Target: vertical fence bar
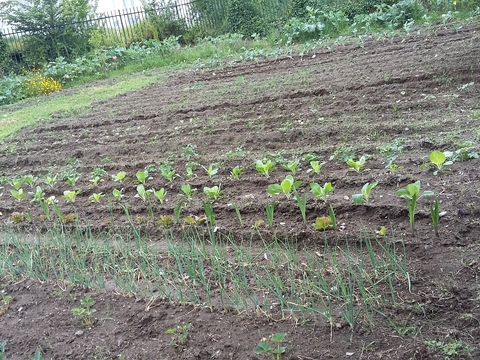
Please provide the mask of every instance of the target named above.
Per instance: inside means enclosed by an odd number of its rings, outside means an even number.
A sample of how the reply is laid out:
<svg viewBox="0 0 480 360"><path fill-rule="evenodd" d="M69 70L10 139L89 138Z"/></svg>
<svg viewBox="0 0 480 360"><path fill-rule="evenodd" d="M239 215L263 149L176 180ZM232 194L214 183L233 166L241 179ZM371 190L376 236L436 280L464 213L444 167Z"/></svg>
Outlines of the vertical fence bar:
<svg viewBox="0 0 480 360"><path fill-rule="evenodd" d="M122 17L121 12L119 9L118 11L121 27L121 29L123 33L125 44L125 46L128 46L127 39L125 31L125 27L124 26Z"/></svg>

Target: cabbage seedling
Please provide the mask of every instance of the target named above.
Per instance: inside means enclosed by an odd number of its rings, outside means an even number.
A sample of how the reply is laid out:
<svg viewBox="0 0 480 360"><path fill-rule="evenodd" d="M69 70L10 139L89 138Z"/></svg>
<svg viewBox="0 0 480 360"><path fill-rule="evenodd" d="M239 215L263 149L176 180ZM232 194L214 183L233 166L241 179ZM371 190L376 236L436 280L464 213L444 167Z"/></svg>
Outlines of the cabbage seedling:
<svg viewBox="0 0 480 360"><path fill-rule="evenodd" d="M177 196L186 197L187 201L191 201L193 196L197 194L197 192L198 192L196 188L190 188L192 187L188 184L183 184L181 187L181 191L184 193Z"/></svg>
<svg viewBox="0 0 480 360"><path fill-rule="evenodd" d="M300 162L297 158L296 160L289 162L281 166L286 170L292 172L293 175L297 174L296 173L297 168Z"/></svg>
<svg viewBox="0 0 480 360"><path fill-rule="evenodd" d="M197 176L193 173L193 169L190 167L186 167L186 175L188 179L192 179L193 178Z"/></svg>
<svg viewBox="0 0 480 360"><path fill-rule="evenodd" d="M97 176L93 178L94 179L88 180L95 186L97 186L99 183L104 181L101 177Z"/></svg>
<svg viewBox="0 0 480 360"><path fill-rule="evenodd" d="M167 164L163 164L160 168L161 175L167 179L168 181L172 182L178 175L175 170L171 168L171 166Z"/></svg>
<svg viewBox="0 0 480 360"><path fill-rule="evenodd" d="M76 197L80 192L80 190L75 191L71 191L68 190L64 191L64 195L61 197L64 198L67 203L74 203L76 199Z"/></svg>
<svg viewBox="0 0 480 360"><path fill-rule="evenodd" d="M151 190L145 190L145 188L143 184L139 184L136 189L137 190L137 194L134 196L141 199L145 202L147 201L149 197L152 192Z"/></svg>
<svg viewBox="0 0 480 360"><path fill-rule="evenodd" d="M434 150L430 155L430 160L433 165L434 165L435 169L433 173L435 176L440 172L444 171L444 166L451 165L454 163L451 161L446 161L447 156L445 155L451 153L445 153L440 151Z"/></svg>
<svg viewBox="0 0 480 360"><path fill-rule="evenodd" d="M301 181L294 181L293 177L291 175L287 175L283 181L279 184L272 184L268 186L267 190L268 194L273 195L278 194L283 192L286 196L288 200L291 196L292 191L295 191L301 183Z"/></svg>
<svg viewBox="0 0 480 360"><path fill-rule="evenodd" d="M145 185L146 181L152 179L152 177L149 177L148 171L138 171L136 174L136 181L144 185Z"/></svg>
<svg viewBox="0 0 480 360"><path fill-rule="evenodd" d="M319 198L325 202L327 201L327 198L331 192L332 192L336 189L332 186L331 182L325 183L323 187L321 187L318 183L312 182L310 184L311 193L312 193L316 202Z"/></svg>
<svg viewBox="0 0 480 360"><path fill-rule="evenodd" d="M87 199L91 202L95 202L99 203L100 201L105 195L101 193L94 193Z"/></svg>
<svg viewBox="0 0 480 360"><path fill-rule="evenodd" d="M70 185L74 187L76 183L80 178L80 174L75 174L70 176L69 176L65 182L68 185Z"/></svg>
<svg viewBox="0 0 480 360"><path fill-rule="evenodd" d="M32 202L39 202L39 203L43 201L45 193L44 195L44 193L40 186L37 186L35 192L29 192L29 194L33 197L31 201Z"/></svg>
<svg viewBox="0 0 480 360"><path fill-rule="evenodd" d="M396 194L406 199L407 203L407 207L409 214L410 227L411 227L413 237L415 235L414 228L414 221L416 205L418 199L424 196L429 196L434 195L433 191L427 191L429 190L424 191L422 195L419 196L420 192L420 185L421 185L420 181L417 181L408 185L404 188L397 191Z"/></svg>
<svg viewBox="0 0 480 360"><path fill-rule="evenodd" d="M152 188L151 191L154 195L160 202L162 204L164 203L167 192L164 188L162 188L158 190L156 190Z"/></svg>
<svg viewBox="0 0 480 360"><path fill-rule="evenodd" d="M20 202L23 200L26 200L27 197L22 188L17 189L19 190L13 189L11 189L11 194L13 198Z"/></svg>
<svg viewBox="0 0 480 360"><path fill-rule="evenodd" d="M121 200L123 197L124 196L122 192L123 192L123 189L119 190L118 189L114 189L112 190L112 194L117 200Z"/></svg>
<svg viewBox="0 0 480 360"><path fill-rule="evenodd" d="M53 188L55 185L57 181L57 175L56 175L52 177L48 175L47 175L44 180L44 182L48 187Z"/></svg>
<svg viewBox="0 0 480 360"><path fill-rule="evenodd" d="M116 182L124 182L122 181L126 180L126 172L122 171L121 171L116 174L112 175L112 179Z"/></svg>
<svg viewBox="0 0 480 360"><path fill-rule="evenodd" d="M368 183L364 184L364 185L361 190L361 193L352 195L352 199L355 204L360 204L364 201L368 203L369 199L369 196L372 189L377 186L378 182L371 183L373 184Z"/></svg>
<svg viewBox="0 0 480 360"><path fill-rule="evenodd" d="M307 173L310 173L312 171L317 174L319 174L322 167L325 163L325 162L320 163L319 161L311 161L310 164L311 168L307 170Z"/></svg>
<svg viewBox="0 0 480 360"><path fill-rule="evenodd" d="M208 196L216 200L222 195L223 191L222 191L220 186L214 186L212 187L204 187L204 193Z"/></svg>
<svg viewBox="0 0 480 360"><path fill-rule="evenodd" d="M352 159L346 161L347 165L348 165L354 170L357 172L358 172L364 167L366 159L365 156L363 156L357 161L356 161Z"/></svg>
<svg viewBox="0 0 480 360"><path fill-rule="evenodd" d="M208 176L211 177L217 174L217 173L219 169L216 165L217 164L210 164L207 168L203 166L202 167L205 171Z"/></svg>
<svg viewBox="0 0 480 360"><path fill-rule="evenodd" d="M256 160L255 165L256 170L260 173L264 174L267 178L269 177L270 173L273 169L274 165L272 161L270 160L266 161L266 163L264 163L260 160Z"/></svg>
<svg viewBox="0 0 480 360"><path fill-rule="evenodd" d="M238 165L231 169L231 171L230 174L233 179L239 179L240 175L242 175L243 171L243 167L242 167Z"/></svg>
<svg viewBox="0 0 480 360"><path fill-rule="evenodd" d="M15 190L19 190L24 184L24 178L22 177L14 177L10 183L10 184Z"/></svg>
<svg viewBox="0 0 480 360"><path fill-rule="evenodd" d="M31 187L33 187L34 184L37 180L38 179L31 174L28 174L23 177L23 183L29 185Z"/></svg>

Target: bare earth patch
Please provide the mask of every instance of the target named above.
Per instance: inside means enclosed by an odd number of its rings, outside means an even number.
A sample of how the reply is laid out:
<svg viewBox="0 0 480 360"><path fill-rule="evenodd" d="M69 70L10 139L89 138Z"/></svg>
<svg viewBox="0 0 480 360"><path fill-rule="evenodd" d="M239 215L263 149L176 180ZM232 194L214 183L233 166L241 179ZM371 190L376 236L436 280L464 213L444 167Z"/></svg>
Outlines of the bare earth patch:
<svg viewBox="0 0 480 360"><path fill-rule="evenodd" d="M379 308L372 326L360 318L352 331L337 313L333 324L318 318L297 319L283 316L275 310L240 311L172 303L165 300L75 287L58 283L2 280L3 290L13 298L0 320L0 342L7 341L7 359L27 359L39 348L47 359L123 358L136 359L262 359L253 352L261 337L286 331L284 359L445 359L440 347L428 348L424 340L461 341L464 346L477 347L452 358L480 358L480 220L480 185L479 160L457 161L435 177L425 164L432 150L455 151L470 141L477 150L480 137L480 35L477 23L455 31L443 28L430 29L428 33L391 42L384 40L366 42L363 49L355 45L336 45L332 52L323 49L304 57L295 56L251 62L218 69L193 69L172 72L166 79L147 88L94 104L86 114L70 117L59 115L35 128L22 129L14 138L1 142L0 175L34 174L39 177L60 172L75 163L81 176L74 188L82 188L73 206L64 202L61 196L73 187L60 182L51 190L41 185L47 196L55 196L64 214L76 212L80 226L91 226L94 232L110 229L128 229L132 220L161 249L168 231L178 234L189 225L177 224L166 230L156 222L161 215L173 217L183 183L199 190L190 202L183 204L181 218L203 215L204 187L221 186L224 196L213 203L218 233L229 234L239 241L247 239L260 246L276 237L297 243L305 251L314 253L327 242L344 250L347 243L357 243L362 233L385 242L403 242L412 279L410 292L406 283L399 284L395 306ZM268 178L255 170L254 161L268 157L272 159L303 159L294 178L302 181L298 192L307 194L306 225L295 201L282 195L269 196L267 186L283 181L288 172L278 165ZM410 233L406 202L395 194L398 189L420 179L423 190L433 190L440 201L440 238L435 238L426 197L419 200L415 223L416 235ZM55 224L43 218L41 209L28 201L18 202L9 196L11 187L6 185L0 201L1 222L9 225L13 212L31 212L32 222L15 225L24 230L44 232ZM165 204L153 201L153 220L145 204L136 194L135 173L149 166L156 170L167 160L179 176L171 182L152 170L145 188L167 189ZM95 299L95 323L86 328L70 312L88 292ZM327 204L313 199L308 183L314 181L321 185L329 181L336 187ZM164 331L180 324L191 324L183 351L169 344L173 337ZM328 216L328 204L334 208L339 230L316 231L312 225L317 217ZM350 199L365 183L378 181L368 204L354 205ZM357 158L368 154L365 166L358 174L339 159L350 148ZM192 160L207 168L212 163L221 164L218 173L210 178L200 165L189 180L185 168ZM274 224L269 228L265 215L266 199L275 200ZM92 185L90 173L99 166L109 173L97 186ZM113 188L123 189L124 201L129 203L129 220L121 203L111 197ZM309 171L309 153L325 163L319 174ZM398 325L415 327L419 332L402 334L388 319ZM121 170L126 172L129 180L121 184L110 179ZM244 172L237 181L230 177L231 169L239 164ZM111 195L98 203L88 201L93 192ZM393 172L385 168L393 157L398 169ZM232 204L237 206L242 216L242 226ZM376 232L385 226L385 238Z"/></svg>

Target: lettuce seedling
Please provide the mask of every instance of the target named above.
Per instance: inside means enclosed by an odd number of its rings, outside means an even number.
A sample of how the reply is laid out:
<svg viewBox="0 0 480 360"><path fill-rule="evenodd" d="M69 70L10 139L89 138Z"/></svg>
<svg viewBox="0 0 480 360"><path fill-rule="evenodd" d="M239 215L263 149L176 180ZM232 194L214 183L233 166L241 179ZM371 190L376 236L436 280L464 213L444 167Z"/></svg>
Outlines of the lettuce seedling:
<svg viewBox="0 0 480 360"><path fill-rule="evenodd" d="M325 183L323 187L321 187L318 183L312 182L310 184L311 193L312 193L316 202L319 198L325 202L327 201L327 197L328 197L330 193L331 193L336 189L332 186L331 182Z"/></svg>
<svg viewBox="0 0 480 360"><path fill-rule="evenodd" d="M208 196L212 198L214 199L212 200L216 200L222 195L223 191L222 191L220 186L215 186L211 187L204 187L204 193Z"/></svg>
<svg viewBox="0 0 480 360"><path fill-rule="evenodd" d="M29 194L33 197L31 201L32 202L39 202L39 203L43 201L45 195L43 191L40 186L37 186L35 192L29 192Z"/></svg>
<svg viewBox="0 0 480 360"><path fill-rule="evenodd" d="M316 230L326 230L331 224L331 218L329 217L318 217L318 219L317 217L314 225L315 229Z"/></svg>
<svg viewBox="0 0 480 360"><path fill-rule="evenodd" d="M243 167L242 167L238 165L231 169L231 171L230 174L233 179L239 179L240 176L243 172Z"/></svg>
<svg viewBox="0 0 480 360"><path fill-rule="evenodd" d="M112 179L116 182L124 182L122 181L126 180L126 172L122 171L121 171L116 174L117 175L112 175Z"/></svg>
<svg viewBox="0 0 480 360"><path fill-rule="evenodd" d="M171 216L167 215L160 215L160 217L157 223L160 226L167 227L172 225L173 223Z"/></svg>
<svg viewBox="0 0 480 360"><path fill-rule="evenodd" d="M360 204L364 201L368 203L369 199L369 196L372 189L377 186L378 182L371 183L373 184L368 183L364 184L364 185L361 190L361 193L352 195L352 199L355 204Z"/></svg>
<svg viewBox="0 0 480 360"><path fill-rule="evenodd" d="M217 165L215 164L210 164L207 168L203 166L202 167L205 171L208 176L211 177L217 174L219 169Z"/></svg>
<svg viewBox="0 0 480 360"><path fill-rule="evenodd" d="M264 163L260 160L256 160L255 165L256 170L260 173L264 174L267 178L269 177L270 173L273 169L274 165L272 161L271 160L267 160L266 163Z"/></svg>
<svg viewBox="0 0 480 360"><path fill-rule="evenodd" d="M152 189L150 190L154 195L160 202L162 204L164 203L167 192L164 188L162 188L158 190Z"/></svg>
<svg viewBox="0 0 480 360"><path fill-rule="evenodd" d="M94 193L87 199L91 202L95 202L99 203L100 201L105 195L101 193Z"/></svg>
<svg viewBox="0 0 480 360"><path fill-rule="evenodd" d="M307 170L307 173L310 173L312 171L317 174L319 174L322 167L325 163L325 162L320 163L319 161L311 161L310 164L311 168Z"/></svg>
<svg viewBox="0 0 480 360"><path fill-rule="evenodd" d="M420 185L421 185L420 181L416 181L415 183L411 183L404 188L397 191L396 194L406 199L407 203L407 207L409 214L410 227L411 227L413 237L415 235L414 226L414 220L415 214L416 204L419 199L424 196L430 196L434 195L434 191L425 190L422 195L419 196L420 192Z"/></svg>
<svg viewBox="0 0 480 360"><path fill-rule="evenodd" d="M20 202L27 199L26 195L21 187L17 190L15 189L11 189L11 194L13 198Z"/></svg>
<svg viewBox="0 0 480 360"><path fill-rule="evenodd" d="M358 172L364 167L366 159L365 156L363 156L357 161L356 161L352 159L346 161L347 165L348 165L354 170L357 172Z"/></svg>
<svg viewBox="0 0 480 360"><path fill-rule="evenodd" d="M184 193L182 194L177 195L181 197L187 197L185 198L189 201L191 201L193 196L197 194L197 192L198 192L196 188L190 188L192 187L188 184L183 184L181 187L181 191Z"/></svg>
<svg viewBox="0 0 480 360"><path fill-rule="evenodd" d="M450 155L453 153L445 153L440 151L434 150L430 155L430 160L435 169L433 173L436 176L439 172L443 172L445 166L451 165L454 163L451 161L446 161L447 157L446 154Z"/></svg>
<svg viewBox="0 0 480 360"><path fill-rule="evenodd" d="M149 197L152 192L151 190L145 190L145 188L143 184L139 184L136 189L137 190L137 194L134 196L141 199L145 202L147 201Z"/></svg>
<svg viewBox="0 0 480 360"><path fill-rule="evenodd" d="M117 200L121 200L122 199L124 195L123 194L123 189L119 190L118 189L114 189L112 190L112 194Z"/></svg>
<svg viewBox="0 0 480 360"><path fill-rule="evenodd" d="M273 195L278 194L283 192L286 195L287 199L290 199L292 191L295 191L302 182L300 181L294 181L293 177L291 175L287 175L283 181L279 184L273 184L269 185L267 190L268 194Z"/></svg>
<svg viewBox="0 0 480 360"><path fill-rule="evenodd" d="M297 168L300 162L299 159L296 159L296 160L289 162L286 163L282 165L283 168L288 171L292 172L293 175L297 174L296 173Z"/></svg>
<svg viewBox="0 0 480 360"><path fill-rule="evenodd" d="M68 190L64 191L64 195L61 197L64 198L67 203L74 203L76 199L76 197L80 192L80 190L75 191L71 191Z"/></svg>

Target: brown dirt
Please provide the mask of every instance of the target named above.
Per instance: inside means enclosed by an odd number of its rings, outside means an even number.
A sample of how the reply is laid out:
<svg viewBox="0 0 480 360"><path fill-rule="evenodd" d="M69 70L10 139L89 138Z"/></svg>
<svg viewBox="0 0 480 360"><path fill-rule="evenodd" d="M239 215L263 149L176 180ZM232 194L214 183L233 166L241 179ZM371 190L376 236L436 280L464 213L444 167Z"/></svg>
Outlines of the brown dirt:
<svg viewBox="0 0 480 360"><path fill-rule="evenodd" d="M336 188L330 200L342 229L325 233L329 241L355 241L362 229L375 236L375 230L386 225L388 236L405 240L410 272L415 275L411 294L406 288L398 296L401 302L387 312L398 323L411 323L422 330L415 336L400 336L381 315L373 328L360 325L353 331L343 325L333 329L327 324L310 321L302 324L254 313L234 313L188 305L181 306L158 300L151 304L145 299L87 290L95 296L98 322L90 328L83 328L69 312L88 291L72 287L60 289L57 284L3 281L4 289L14 299L0 321L0 341L7 341L7 359L25 359L41 348L45 358L82 358L175 359L261 359L252 352L260 337L283 331L287 332L287 359L444 359L446 355L426 347L423 340L459 341L477 348L457 358L480 358L480 292L479 288L480 186L479 159L457 162L435 177L428 168L421 168L432 150L455 151L461 142L470 141L477 145L480 138L480 35L477 23L458 30L434 28L424 34L390 42L384 39L367 41L363 49L353 44L338 45L331 51L322 49L303 57L295 56L245 63L226 68L173 71L167 79L143 89L94 104L86 114L67 118L58 115L34 128L22 129L14 138L3 142L0 157L0 175L59 173L72 158L79 160L77 188L82 188L75 204L80 226L88 224L94 229L123 228L129 224L119 201L91 203L87 199L93 192L110 194L114 188L123 188L134 221L158 243L164 240L164 230L150 219L144 203L136 195L135 173L153 163L156 168L168 158L180 176L170 183L155 171L146 188L167 188L167 203L154 205L154 218L172 214L182 184L187 183L200 190L192 202L184 205L182 216L203 214L204 186L221 185L225 196L213 204L219 230L241 239L276 233L279 238L298 239L306 249L314 250L323 244L325 234L312 228L316 218L327 215L327 205L314 202L307 184L312 181L322 184L330 180ZM257 173L252 163L270 154L283 154L285 159L299 158L311 152L326 162L319 175L307 173L308 161L302 161L295 179L304 181L298 190L307 193L307 222L305 226L295 201L276 195L274 229L263 224L257 233L251 226L264 217L268 185L280 182L288 173L278 165L269 178ZM397 189L420 179L423 190L433 190L438 196L443 216L440 221L440 238L434 236L426 199L419 200L415 238L410 233L406 203L395 194ZM54 223L41 219L41 210L28 202L18 203L8 196L10 187L6 185L0 201L1 221L9 226L11 213L31 211L33 223L20 225L30 230L50 228ZM192 180L185 178L185 149L188 144L196 145L194 160L204 166L221 161L221 171L210 179L199 166ZM335 150L351 147L356 155L370 154L363 172L349 171L346 164L330 157ZM164 330L181 322L192 324L186 349L179 354L170 344ZM122 185L107 178L95 188L89 181L92 169L102 166L110 175L125 170L131 179ZM385 169L388 159L378 148L396 141L404 147L394 162L403 167L392 174ZM367 182L379 181L368 204L354 205L349 198ZM60 198L69 186L59 182L48 194ZM245 173L236 181L228 176L235 165L242 165ZM231 203L238 205L245 226L240 225ZM72 206L58 201L65 213L72 212ZM420 304L422 311L414 312L415 304ZM181 225L174 224L175 231L181 232Z"/></svg>

